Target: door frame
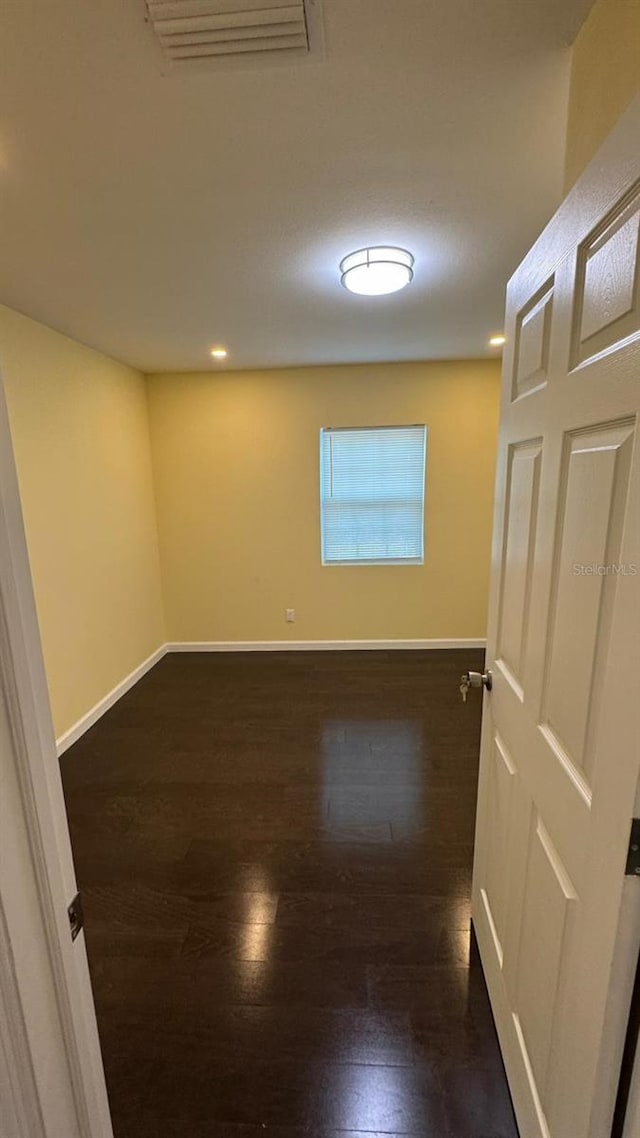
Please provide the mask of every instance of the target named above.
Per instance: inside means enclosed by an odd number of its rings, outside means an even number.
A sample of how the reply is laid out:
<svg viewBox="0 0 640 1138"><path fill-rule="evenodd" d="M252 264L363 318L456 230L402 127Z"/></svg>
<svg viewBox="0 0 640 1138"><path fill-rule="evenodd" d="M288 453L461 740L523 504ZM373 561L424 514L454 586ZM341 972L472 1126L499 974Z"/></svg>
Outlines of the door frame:
<svg viewBox="0 0 640 1138"><path fill-rule="evenodd" d="M56 1031L62 1042L68 1086L42 1092L46 1083L29 1039L36 1038L40 1026L26 1007L12 948L17 931L16 905L10 906L8 894L20 890L20 882L11 880L0 895L0 1084L8 1131L25 1138L54 1138L50 1121L51 1095L74 1105L78 1134L85 1138L113 1138L83 932L72 942L67 907L77 892L31 575L4 387L0 371L0 680L12 744L8 762L14 766L29 844L30 864L19 867L34 881L50 972L55 990Z"/></svg>

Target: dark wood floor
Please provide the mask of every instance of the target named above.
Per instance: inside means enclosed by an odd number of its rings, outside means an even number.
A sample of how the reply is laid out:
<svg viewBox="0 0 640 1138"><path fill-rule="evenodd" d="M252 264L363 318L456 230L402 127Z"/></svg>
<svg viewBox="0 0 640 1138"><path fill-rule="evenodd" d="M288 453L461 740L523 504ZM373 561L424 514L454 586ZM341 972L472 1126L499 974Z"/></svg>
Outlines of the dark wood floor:
<svg viewBox="0 0 640 1138"><path fill-rule="evenodd" d="M482 662L477 651L168 655L62 758L63 776L78 878L84 899L87 941L116 1138L321 1138L345 1131L441 1138L518 1138L478 957L470 935L469 900L480 716L477 692L463 706L458 691L459 673Z"/></svg>

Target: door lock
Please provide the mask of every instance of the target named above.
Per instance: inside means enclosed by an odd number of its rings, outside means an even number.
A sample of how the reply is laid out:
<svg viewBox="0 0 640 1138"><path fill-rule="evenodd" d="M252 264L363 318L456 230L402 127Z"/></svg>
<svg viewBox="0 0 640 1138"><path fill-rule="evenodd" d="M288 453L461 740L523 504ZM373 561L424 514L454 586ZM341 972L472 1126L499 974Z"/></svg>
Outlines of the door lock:
<svg viewBox="0 0 640 1138"><path fill-rule="evenodd" d="M465 703L467 699L467 694L470 688L480 688L485 687L487 691L492 691L492 674L490 670L486 670L483 672L470 671L461 675L460 686L460 692Z"/></svg>

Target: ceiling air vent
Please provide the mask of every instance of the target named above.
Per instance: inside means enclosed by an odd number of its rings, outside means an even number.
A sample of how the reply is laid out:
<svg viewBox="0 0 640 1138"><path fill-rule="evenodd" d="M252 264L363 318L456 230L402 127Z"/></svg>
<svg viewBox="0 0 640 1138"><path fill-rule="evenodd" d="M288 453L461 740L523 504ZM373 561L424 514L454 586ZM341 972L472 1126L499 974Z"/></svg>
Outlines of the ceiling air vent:
<svg viewBox="0 0 640 1138"><path fill-rule="evenodd" d="M148 18L167 57L175 64L194 64L198 62L265 61L308 55L320 46L320 0L145 0Z"/></svg>

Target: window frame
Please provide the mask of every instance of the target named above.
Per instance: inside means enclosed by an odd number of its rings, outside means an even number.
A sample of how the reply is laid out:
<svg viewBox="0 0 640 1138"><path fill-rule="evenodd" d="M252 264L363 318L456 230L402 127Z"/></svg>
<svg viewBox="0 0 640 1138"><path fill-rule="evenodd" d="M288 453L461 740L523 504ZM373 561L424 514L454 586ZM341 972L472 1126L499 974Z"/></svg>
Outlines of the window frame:
<svg viewBox="0 0 640 1138"><path fill-rule="evenodd" d="M428 427L426 423L399 423L359 426L321 427L319 431L319 498L320 520L320 544L321 564L322 568L341 567L380 567L393 566L416 567L424 566L426 551L426 525L425 521L426 511L428 439ZM325 505L323 493L324 481L323 475L324 439L330 434L342 431L356 432L396 430L410 430L419 428L423 433L422 490L421 527L420 531L421 557L364 559L338 559L326 560L325 555Z"/></svg>

